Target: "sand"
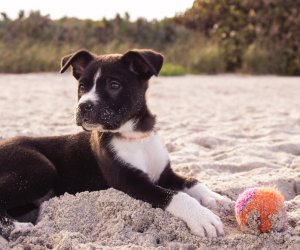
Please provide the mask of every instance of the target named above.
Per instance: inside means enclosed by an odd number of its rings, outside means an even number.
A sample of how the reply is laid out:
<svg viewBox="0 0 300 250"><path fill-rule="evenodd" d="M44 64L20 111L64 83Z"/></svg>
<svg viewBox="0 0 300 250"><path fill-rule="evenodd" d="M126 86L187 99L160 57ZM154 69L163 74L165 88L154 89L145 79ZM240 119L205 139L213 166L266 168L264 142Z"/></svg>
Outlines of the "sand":
<svg viewBox="0 0 300 250"><path fill-rule="evenodd" d="M288 228L286 232L256 235L242 233L237 226L233 213L224 212L221 208L217 211L225 225L225 236L214 239L201 238L191 234L185 223L160 209L154 209L148 204L134 199L121 192L112 189L90 193L84 192L74 196L66 194L43 203L38 224L30 229L15 231L9 243L0 242L0 249L176 249L300 249L300 82L300 78L265 76L258 77L227 75L218 76L190 76L167 78L156 78L151 81L148 97L150 107L158 116L157 130L163 138L170 155L173 168L179 173L197 178L215 191L227 196L233 200L246 188L255 186L274 185L285 195L288 218ZM17 135L55 135L73 133L81 130L74 125L73 113L76 102L76 84L70 75L64 75L50 74L0 75L0 139L5 139Z"/></svg>

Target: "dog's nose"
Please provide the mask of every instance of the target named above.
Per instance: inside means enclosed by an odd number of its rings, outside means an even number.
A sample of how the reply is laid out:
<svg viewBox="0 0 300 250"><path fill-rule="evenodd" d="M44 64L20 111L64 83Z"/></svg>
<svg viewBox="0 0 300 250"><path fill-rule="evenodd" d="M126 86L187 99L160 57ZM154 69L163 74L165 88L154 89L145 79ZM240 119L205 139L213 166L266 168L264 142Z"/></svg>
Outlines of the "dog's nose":
<svg viewBox="0 0 300 250"><path fill-rule="evenodd" d="M94 106L92 102L83 102L85 103L81 103L79 104L79 108L82 112L83 111L89 112L92 111Z"/></svg>

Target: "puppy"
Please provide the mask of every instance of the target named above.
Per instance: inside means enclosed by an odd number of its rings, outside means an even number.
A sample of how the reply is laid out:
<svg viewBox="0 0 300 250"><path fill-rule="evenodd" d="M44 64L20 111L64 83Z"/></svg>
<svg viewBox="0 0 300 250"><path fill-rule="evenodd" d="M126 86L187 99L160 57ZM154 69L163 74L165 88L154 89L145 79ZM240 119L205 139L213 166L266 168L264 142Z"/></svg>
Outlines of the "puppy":
<svg viewBox="0 0 300 250"><path fill-rule="evenodd" d="M82 127L86 131L77 134L51 137L17 137L0 143L0 210L1 234L7 238L12 230L23 225L15 221L16 217L39 207L39 200L49 199L49 193L58 196L66 192L73 194L83 191L93 191L106 189L112 187L126 193L132 197L149 203L154 207L162 208L185 221L193 233L200 236L216 237L223 234L223 227L219 217L206 207L224 206L229 200L209 190L206 186L191 178L185 178L176 174L171 168L168 154L158 134L154 129L155 123L155 117L148 109L145 96L148 85L148 80L154 75L158 75L163 63L163 56L155 51L145 50L131 50L122 55L118 54L104 55L97 56L86 50L81 50L62 58L61 67L61 74L71 67L75 78L78 82L78 103L76 117L77 125Z"/></svg>

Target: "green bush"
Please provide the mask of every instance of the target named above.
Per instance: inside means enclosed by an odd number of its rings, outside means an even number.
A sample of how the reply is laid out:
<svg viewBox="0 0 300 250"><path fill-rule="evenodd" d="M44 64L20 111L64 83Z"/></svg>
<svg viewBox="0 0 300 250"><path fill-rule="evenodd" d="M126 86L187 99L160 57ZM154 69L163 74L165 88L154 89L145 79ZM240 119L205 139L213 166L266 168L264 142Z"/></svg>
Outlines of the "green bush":
<svg viewBox="0 0 300 250"><path fill-rule="evenodd" d="M195 53L196 56L194 57L192 65L192 72L197 73L203 73L212 74L225 72L225 63L223 53L221 48L216 44L207 44L203 47L202 47L197 51Z"/></svg>
<svg viewBox="0 0 300 250"><path fill-rule="evenodd" d="M176 18L176 22L185 26L204 35L209 39L216 41L223 51L226 71L232 72L238 71L242 68L248 72L256 73L272 73L292 75L300 75L300 14L300 1L290 0L221 0L195 0L193 6L184 13ZM271 64L268 59L269 57L279 65ZM266 64L260 63L260 59L265 60ZM264 49L257 48L258 44ZM257 62L262 68L259 67L255 62ZM247 63L242 61L247 59Z"/></svg>
<svg viewBox="0 0 300 250"><path fill-rule="evenodd" d="M165 76L180 76L186 74L186 73L185 69L181 66L180 65L176 65L168 63L165 63L162 68L160 72L160 75Z"/></svg>
<svg viewBox="0 0 300 250"><path fill-rule="evenodd" d="M245 72L255 74L275 74L281 71L281 63L277 60L276 55L274 51L270 51L267 49L261 46L255 45L257 44L251 44L247 49L244 55L243 60L242 72Z"/></svg>
<svg viewBox="0 0 300 250"><path fill-rule="evenodd" d="M300 75L300 1L286 0L195 0L193 6L183 14L170 19L148 21L142 18L130 22L129 14L122 17L118 14L115 18L108 20L104 19L96 21L90 20L81 20L74 18L62 18L58 20L51 20L48 16L44 16L37 12L31 12L28 16L21 12L15 20L10 19L5 13L0 13L0 72L18 73L25 72L58 71L60 58L65 55L81 48L86 48L98 54L117 53L122 53L131 48L151 48L164 54L166 64L163 70L163 74L203 73L242 72L258 74L269 74Z"/></svg>

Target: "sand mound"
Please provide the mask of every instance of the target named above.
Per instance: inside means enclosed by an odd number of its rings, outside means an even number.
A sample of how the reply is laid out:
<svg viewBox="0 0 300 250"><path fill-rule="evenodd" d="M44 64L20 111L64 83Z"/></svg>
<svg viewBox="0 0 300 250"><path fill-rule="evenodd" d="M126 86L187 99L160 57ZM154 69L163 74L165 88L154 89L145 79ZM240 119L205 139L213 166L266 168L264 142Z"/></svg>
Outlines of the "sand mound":
<svg viewBox="0 0 300 250"><path fill-rule="evenodd" d="M54 198L47 202L43 203L38 224L31 229L17 231L11 236L10 249L80 249L139 248L152 249L160 247L162 249L181 249L210 248L215 249L226 248L230 249L235 248L239 249L256 248L277 249L281 248L296 249L300 242L299 232L300 226L299 222L294 230L283 233L276 233L257 236L246 234L242 234L235 229L236 225L231 215L223 219L226 224L227 236L216 239L199 238L191 234L184 223L167 212L160 209L154 209L148 204L134 199L119 191L110 189L104 191L79 193L75 196L67 194L61 197ZM300 198L288 204L289 209L296 208L289 217L299 216L300 208ZM233 235L231 230L236 231Z"/></svg>

